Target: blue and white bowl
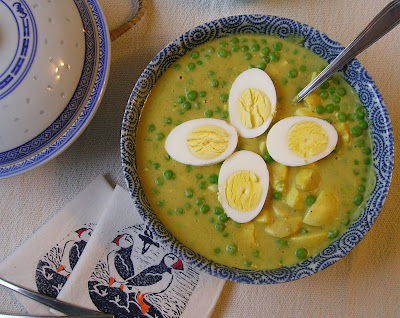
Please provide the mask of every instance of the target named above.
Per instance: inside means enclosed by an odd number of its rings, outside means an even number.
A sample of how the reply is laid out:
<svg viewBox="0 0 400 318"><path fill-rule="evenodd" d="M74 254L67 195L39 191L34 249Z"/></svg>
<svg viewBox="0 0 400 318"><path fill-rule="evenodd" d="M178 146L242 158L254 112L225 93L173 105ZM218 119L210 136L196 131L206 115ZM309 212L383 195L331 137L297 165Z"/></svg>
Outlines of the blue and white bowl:
<svg viewBox="0 0 400 318"><path fill-rule="evenodd" d="M343 50L342 46L319 31L307 25L288 19L274 16L258 15L242 15L224 18L203 24L188 31L165 47L151 62L146 68L137 82L130 96L123 119L121 137L121 159L126 182L135 205L144 220L155 234L169 249L191 265L217 277L237 282L257 284L272 284L290 281L305 277L322 270L336 262L350 251L366 234L379 214L387 194L391 179L394 155L394 146L392 128L386 107L376 86L369 74L357 60L353 60L341 74L356 91L366 110L373 140L373 159L376 176L376 184L364 210L360 216L349 228L342 237L331 244L320 253L298 264L273 270L258 271L237 269L218 264L199 255L183 245L170 234L159 220L151 208L142 188L137 172L135 140L140 113L147 97L156 82L167 68L180 57L197 46L213 39L236 33L250 33L273 34L283 37L292 34L304 37L303 45L330 62Z"/></svg>
<svg viewBox="0 0 400 318"><path fill-rule="evenodd" d="M97 0L31 1L21 0L17 1L0 1L0 178L12 176L36 167L53 158L67 148L84 130L94 115L100 103L108 79L110 59L110 43L108 29Z"/></svg>

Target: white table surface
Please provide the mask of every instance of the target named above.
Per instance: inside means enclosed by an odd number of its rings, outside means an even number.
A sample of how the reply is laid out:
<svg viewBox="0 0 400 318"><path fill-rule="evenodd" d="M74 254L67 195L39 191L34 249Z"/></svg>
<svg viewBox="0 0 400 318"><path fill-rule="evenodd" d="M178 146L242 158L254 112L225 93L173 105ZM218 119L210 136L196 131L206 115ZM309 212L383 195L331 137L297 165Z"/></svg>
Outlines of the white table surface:
<svg viewBox="0 0 400 318"><path fill-rule="evenodd" d="M86 130L73 145L55 159L29 172L0 181L0 261L5 258L97 176L103 173L110 183L125 186L120 161L119 140L122 117L128 97L137 79L150 60L167 44L185 31L199 24L224 16L249 13L258 13L285 16L313 26L344 45L350 42L389 1L383 0L301 0L149 0L147 14L133 29L112 43L111 68L108 86L98 112ZM388 197L379 217L365 238L343 259L318 274L294 282L270 286L258 286L227 283L212 317L400 317L400 216L398 204L400 195L400 168L396 163ZM378 86L388 108L394 130L395 142L395 157L399 159L400 99L400 27L396 28L358 57ZM100 0L111 30L132 14L135 0ZM11 293L0 288L0 312L18 314L25 312Z"/></svg>

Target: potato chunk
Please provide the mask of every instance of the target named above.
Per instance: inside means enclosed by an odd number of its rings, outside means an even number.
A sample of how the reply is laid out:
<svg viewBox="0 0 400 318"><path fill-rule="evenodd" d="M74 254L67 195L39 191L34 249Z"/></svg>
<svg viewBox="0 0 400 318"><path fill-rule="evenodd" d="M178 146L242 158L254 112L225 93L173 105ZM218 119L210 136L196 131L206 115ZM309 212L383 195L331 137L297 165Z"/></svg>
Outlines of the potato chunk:
<svg viewBox="0 0 400 318"><path fill-rule="evenodd" d="M282 238L289 236L298 232L302 225L302 222L301 217L292 217L290 218L284 218L276 220L275 222L265 227L265 232L273 237Z"/></svg>
<svg viewBox="0 0 400 318"><path fill-rule="evenodd" d="M314 110L316 106L321 105L322 102L320 96L317 94L312 92L307 96L304 99L304 101L306 104L310 109L310 110Z"/></svg>
<svg viewBox="0 0 400 318"><path fill-rule="evenodd" d="M342 146L346 146L350 144L351 138L350 132L347 124L345 123L337 123L335 126L339 136L338 143L339 141L339 146L344 145Z"/></svg>
<svg viewBox="0 0 400 318"><path fill-rule="evenodd" d="M305 169L302 169L296 174L295 179L295 183L297 188L304 191L312 191L318 188L318 187L320 183L320 176L319 172L315 169L307 168L303 168Z"/></svg>
<svg viewBox="0 0 400 318"><path fill-rule="evenodd" d="M305 116L314 117L318 117L316 113L315 113L310 109L306 107L301 107L297 109L294 114L296 116Z"/></svg>
<svg viewBox="0 0 400 318"><path fill-rule="evenodd" d="M254 221L258 223L269 224L273 222L273 217L271 212L269 208L263 207L263 208L254 220Z"/></svg>
<svg viewBox="0 0 400 318"><path fill-rule="evenodd" d="M338 200L334 194L330 191L322 190L318 197L316 201L310 208L303 220L304 223L313 226L323 226L327 225L331 222L337 217L338 209Z"/></svg>
<svg viewBox="0 0 400 318"><path fill-rule="evenodd" d="M289 216L290 212L293 212L288 205L284 202L279 200L279 201L274 200L272 203L272 210L275 217L280 218L285 218Z"/></svg>
<svg viewBox="0 0 400 318"><path fill-rule="evenodd" d="M314 233L304 234L295 236L291 238L291 241L295 242L297 245L302 246L309 249L321 246L323 242L327 240L326 232L316 232Z"/></svg>
<svg viewBox="0 0 400 318"><path fill-rule="evenodd" d="M251 222L252 223L249 223L241 224L240 232L243 240L246 242L250 242L253 244L255 244L255 224Z"/></svg>
<svg viewBox="0 0 400 318"><path fill-rule="evenodd" d="M277 162L273 162L272 164L271 162L271 168L269 169L270 173L270 182L273 189L277 191L284 192L286 188L286 183L288 172L288 167Z"/></svg>
<svg viewBox="0 0 400 318"><path fill-rule="evenodd" d="M295 185L292 185L288 191L287 195L285 200L288 205L292 208L298 210L300 210L304 208L304 204L303 202L304 198L304 194L299 191L296 187Z"/></svg>

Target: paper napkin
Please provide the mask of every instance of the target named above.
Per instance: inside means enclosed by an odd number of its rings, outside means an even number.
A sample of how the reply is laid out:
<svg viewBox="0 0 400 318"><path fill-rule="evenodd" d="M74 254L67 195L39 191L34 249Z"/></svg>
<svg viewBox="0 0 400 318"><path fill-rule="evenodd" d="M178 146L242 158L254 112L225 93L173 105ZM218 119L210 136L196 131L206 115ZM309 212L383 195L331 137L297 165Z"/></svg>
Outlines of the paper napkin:
<svg viewBox="0 0 400 318"><path fill-rule="evenodd" d="M112 195L113 190L103 177L99 176L86 188L44 225L19 248L0 264L0 276L6 280L26 288L56 297L67 281L78 261L102 214ZM16 296L29 313L36 315L49 315L49 308L20 295Z"/></svg>
<svg viewBox="0 0 400 318"><path fill-rule="evenodd" d="M111 201L93 233L84 253L57 298L64 301L73 303L86 308L114 314L118 317L208 317L212 311L222 290L225 282L203 273L181 261L178 257L162 246L153 236L150 230L144 225L131 200L129 193L124 189L118 186L114 190Z"/></svg>

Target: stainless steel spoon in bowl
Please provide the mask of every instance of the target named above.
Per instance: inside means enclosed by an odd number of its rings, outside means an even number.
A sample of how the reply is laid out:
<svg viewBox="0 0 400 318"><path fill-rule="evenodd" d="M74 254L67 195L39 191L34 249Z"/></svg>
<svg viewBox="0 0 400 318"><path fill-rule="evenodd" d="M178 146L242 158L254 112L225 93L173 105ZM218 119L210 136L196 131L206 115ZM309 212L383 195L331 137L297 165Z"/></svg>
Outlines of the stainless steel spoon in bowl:
<svg viewBox="0 0 400 318"><path fill-rule="evenodd" d="M313 80L293 98L293 103L299 102L327 79L349 62L353 58L360 53L395 27L400 23L400 0L396 0L389 3L367 26L332 62Z"/></svg>

